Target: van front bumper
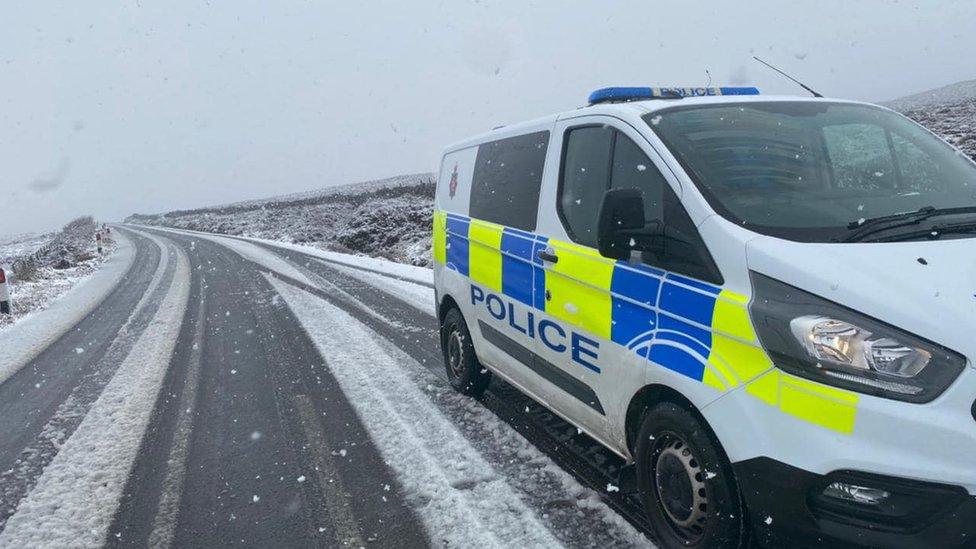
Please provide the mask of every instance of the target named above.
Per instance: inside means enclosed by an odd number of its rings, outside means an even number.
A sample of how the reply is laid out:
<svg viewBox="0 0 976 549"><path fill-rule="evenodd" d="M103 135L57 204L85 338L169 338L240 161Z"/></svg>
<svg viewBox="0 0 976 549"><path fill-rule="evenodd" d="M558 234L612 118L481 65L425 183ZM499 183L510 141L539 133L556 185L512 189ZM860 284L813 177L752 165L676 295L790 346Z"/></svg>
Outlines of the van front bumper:
<svg viewBox="0 0 976 549"><path fill-rule="evenodd" d="M756 540L760 545L772 547L976 547L976 498L960 487L855 471L836 471L823 476L765 457L759 457L735 463L733 467L745 502ZM829 490L833 495L824 494L830 485L867 488L868 497L839 497L836 490ZM888 493L887 497L879 498L879 492Z"/></svg>

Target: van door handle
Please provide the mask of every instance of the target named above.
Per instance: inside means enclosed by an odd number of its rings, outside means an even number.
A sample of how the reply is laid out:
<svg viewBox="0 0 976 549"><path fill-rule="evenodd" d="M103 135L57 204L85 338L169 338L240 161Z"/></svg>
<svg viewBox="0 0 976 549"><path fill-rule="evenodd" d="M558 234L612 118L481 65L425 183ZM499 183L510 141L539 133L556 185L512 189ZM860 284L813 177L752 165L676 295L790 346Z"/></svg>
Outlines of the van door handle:
<svg viewBox="0 0 976 549"><path fill-rule="evenodd" d="M553 250L549 249L538 250L537 254L538 258L545 262L557 263L559 259Z"/></svg>

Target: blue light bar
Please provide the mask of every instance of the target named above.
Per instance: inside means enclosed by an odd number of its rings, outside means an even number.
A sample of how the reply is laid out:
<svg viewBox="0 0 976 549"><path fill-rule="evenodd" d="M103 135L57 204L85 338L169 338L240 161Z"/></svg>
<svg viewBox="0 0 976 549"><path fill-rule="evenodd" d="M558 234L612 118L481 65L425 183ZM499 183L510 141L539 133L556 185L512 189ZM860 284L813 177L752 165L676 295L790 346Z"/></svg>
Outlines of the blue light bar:
<svg viewBox="0 0 976 549"><path fill-rule="evenodd" d="M730 95L760 95L757 87L703 87L691 88L669 87L607 87L592 92L589 97L589 104L612 102L621 102L651 99L660 99L707 96Z"/></svg>

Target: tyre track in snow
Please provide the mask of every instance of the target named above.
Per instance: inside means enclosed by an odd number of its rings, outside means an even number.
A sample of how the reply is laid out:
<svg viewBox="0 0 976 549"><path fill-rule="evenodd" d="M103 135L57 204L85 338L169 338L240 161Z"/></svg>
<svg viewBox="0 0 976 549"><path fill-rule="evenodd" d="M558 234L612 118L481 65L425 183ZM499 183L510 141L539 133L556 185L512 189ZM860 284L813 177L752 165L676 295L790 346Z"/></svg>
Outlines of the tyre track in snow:
<svg viewBox="0 0 976 549"><path fill-rule="evenodd" d="M380 347L371 331L348 314L314 295L272 278L277 291L300 319L323 354L327 354L329 367L363 419L374 441L394 468L431 533L433 542L443 546L510 547L546 548L558 545L558 541L513 489L457 431L455 426L436 410L423 391L413 385L393 356Z"/></svg>
<svg viewBox="0 0 976 549"><path fill-rule="evenodd" d="M371 545L388 547L425 545L427 536L412 511L403 502L401 490L304 330L260 273L267 270L223 246L204 239L161 232L176 241L189 256L192 268L191 303L203 305L189 307L164 385L113 522L109 544L120 546L168 545L179 546L331 546L361 539Z"/></svg>
<svg viewBox="0 0 976 549"><path fill-rule="evenodd" d="M403 490L332 374L302 326L260 273L268 272L333 304L382 337L375 339L400 364L416 362L425 365L405 369L411 382L456 426L494 473L456 477L452 490L472 492L489 485L509 485L543 525L540 531L571 547L647 545L647 540L624 521L643 526L624 514L629 498L602 493L620 461L576 430L506 384L497 380L481 404L452 392L445 382L434 317L420 310L416 296L406 301L378 289L374 271L370 283L356 277L348 265L334 267L316 257L257 243L246 243L289 261L294 268L281 268L281 259L262 259L235 244L236 252L207 238L164 231L190 255L193 277L190 306L162 392L112 526L108 545L131 546L172 542L175 546L300 545L334 546L361 537L370 546L414 546L429 542L402 499L415 509L427 501ZM264 372L232 390L227 372L237 349L247 365L260 364ZM308 404L313 404L325 420L308 429ZM298 498L286 477L304 478ZM193 365L199 362L196 396L192 395ZM245 349L233 348L248 338L263 342ZM302 271L301 281L275 272ZM271 446L259 450L250 434ZM335 468L314 482L312 475Z"/></svg>
<svg viewBox="0 0 976 549"><path fill-rule="evenodd" d="M165 287L162 299L131 349L103 388L77 428L61 447L7 523L0 537L0 547L92 547L104 544L113 513L117 506L126 477L137 454L139 441L149 420L149 413L157 399L188 299L189 268L185 256L177 252L175 259L166 263L176 267L171 276L158 277L159 287ZM158 292L151 290L139 299L140 306L153 303ZM133 317L141 321L141 311Z"/></svg>
<svg viewBox="0 0 976 549"><path fill-rule="evenodd" d="M0 449L0 532L35 485L45 468L55 457L64 443L75 431L157 312L175 269L175 251L167 248L166 241L123 229L137 248L134 264L102 304L0 386Z"/></svg>
<svg viewBox="0 0 976 549"><path fill-rule="evenodd" d="M471 404L471 400L455 394L446 386L448 398L467 402L472 409L485 409L517 431L533 446L547 456L584 486L593 490L583 502L574 495L562 498L547 498L543 495L536 496L538 508L555 517L561 508L564 515L573 515L563 508L578 506L593 507L595 496L645 536L651 537L651 527L636 496L608 491L608 485L616 484L623 460L561 418L514 387L496 377L478 404ZM365 324L408 356L424 366L446 385L447 381L440 351L436 318L432 317L433 300L429 311L418 310L414 299L402 298L392 290L350 275L351 264L343 263L331 268L327 260L292 249L256 242L258 246L283 257L317 275L319 279L337 290L332 292L318 290L319 297L327 299ZM497 454L494 463L510 463L512 458L503 453L490 432L473 430L469 433L471 440L482 442L483 451L488 455ZM580 517L567 518L568 528L579 530L570 523ZM454 417L461 421L466 412L454 412ZM372 278L383 274L371 269L367 269ZM577 531L579 537L596 533ZM402 277L388 276L394 280L406 282ZM446 412L452 407L445 404L442 409Z"/></svg>
<svg viewBox="0 0 976 549"><path fill-rule="evenodd" d="M443 391L431 391L433 398L438 399L442 412L464 427L469 439L474 441L495 466L508 470L510 478L534 477L535 489L526 489L524 494L552 524L552 529L562 535L563 542L575 546L646 544L645 538L634 539L627 530L615 531L621 518L648 536L651 530L639 501L633 496L607 491L608 485L614 484L623 460L586 435L502 380L496 378L479 404L453 393L447 383L443 367L436 321L429 311L419 310L415 299L397 296L396 289L382 288L375 283L376 272L370 269L371 283L351 275L348 263L334 268L318 257L264 243L254 243L268 251L284 257L318 278L319 287L311 287L294 280L288 281L329 301L362 322L406 356L421 364L441 382ZM593 492L580 492L576 483L549 470L549 479L531 468L520 471L512 463L521 463L525 457L497 443L497 433L480 427L485 421L471 421L470 417L486 410L509 425L534 447L550 458L563 470ZM616 513L609 517L602 513L607 505ZM508 439L508 444L518 447L518 442ZM428 384L430 379L417 381ZM277 273L279 279L288 278Z"/></svg>

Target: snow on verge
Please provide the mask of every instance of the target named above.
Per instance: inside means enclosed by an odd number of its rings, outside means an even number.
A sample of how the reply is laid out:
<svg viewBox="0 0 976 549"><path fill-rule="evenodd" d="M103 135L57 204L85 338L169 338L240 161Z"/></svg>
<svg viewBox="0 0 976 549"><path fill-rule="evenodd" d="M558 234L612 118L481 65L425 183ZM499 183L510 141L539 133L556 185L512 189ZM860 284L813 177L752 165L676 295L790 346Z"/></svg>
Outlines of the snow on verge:
<svg viewBox="0 0 976 549"><path fill-rule="evenodd" d="M293 244L270 240L254 238L247 238L250 240L263 243L284 249L295 251L325 260L327 262L334 263L362 270L371 271L381 275L392 275L413 282L431 287L433 286L433 272L431 268L409 265L379 258L347 254L322 250L308 246Z"/></svg>
<svg viewBox="0 0 976 549"><path fill-rule="evenodd" d="M98 306L129 270L134 257L134 244L117 230L118 242L117 249L98 271L80 282L45 309L27 316L0 332L0 383L4 382L44 349L59 338Z"/></svg>
<svg viewBox="0 0 976 549"><path fill-rule="evenodd" d="M321 262L331 268L355 278L381 291L401 300L419 310L433 317L437 317L435 303L435 293L433 289L416 283L388 277L353 267L348 267L340 264L323 261Z"/></svg>
<svg viewBox="0 0 976 549"><path fill-rule="evenodd" d="M0 536L0 547L96 547L104 544L110 524L151 414L173 351L189 296L190 268L184 252L179 251L174 277L158 312L78 428L44 471L33 491L23 500Z"/></svg>
<svg viewBox="0 0 976 549"><path fill-rule="evenodd" d="M275 279L267 277L306 329L327 362L348 400L354 407L381 453L396 473L405 490L419 506L417 511L434 540L447 547L557 547L562 545L522 501L518 495L409 379L396 361L375 339L374 335L356 319L327 302ZM412 420L423 416L422 423Z"/></svg>

